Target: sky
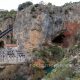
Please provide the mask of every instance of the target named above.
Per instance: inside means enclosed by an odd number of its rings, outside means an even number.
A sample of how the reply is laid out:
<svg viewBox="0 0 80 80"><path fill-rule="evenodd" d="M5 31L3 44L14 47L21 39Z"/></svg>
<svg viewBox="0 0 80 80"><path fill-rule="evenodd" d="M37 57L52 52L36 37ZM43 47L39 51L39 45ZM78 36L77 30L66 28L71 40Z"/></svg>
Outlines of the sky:
<svg viewBox="0 0 80 80"><path fill-rule="evenodd" d="M38 3L42 1L46 3L50 2L55 5L58 6L60 6L68 2L76 2L80 1L80 0L0 0L0 9L9 10L14 9L15 11L18 7L18 5L24 2L29 1L33 2L34 4Z"/></svg>

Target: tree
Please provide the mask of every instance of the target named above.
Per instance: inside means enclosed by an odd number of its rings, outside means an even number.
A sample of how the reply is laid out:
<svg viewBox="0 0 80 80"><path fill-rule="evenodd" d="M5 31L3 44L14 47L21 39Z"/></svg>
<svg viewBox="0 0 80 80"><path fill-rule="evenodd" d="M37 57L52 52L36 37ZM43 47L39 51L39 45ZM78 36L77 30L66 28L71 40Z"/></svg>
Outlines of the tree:
<svg viewBox="0 0 80 80"><path fill-rule="evenodd" d="M33 4L33 3L29 1L24 3L23 3L19 5L18 10L20 11L27 7L28 7Z"/></svg>

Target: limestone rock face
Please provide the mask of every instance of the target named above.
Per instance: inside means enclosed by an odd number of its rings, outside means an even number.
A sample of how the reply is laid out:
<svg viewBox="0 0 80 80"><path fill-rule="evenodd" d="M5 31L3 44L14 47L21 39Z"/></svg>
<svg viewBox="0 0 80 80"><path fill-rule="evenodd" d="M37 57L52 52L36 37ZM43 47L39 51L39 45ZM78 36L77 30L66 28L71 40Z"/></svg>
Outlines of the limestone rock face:
<svg viewBox="0 0 80 80"><path fill-rule="evenodd" d="M79 3L72 3L74 4L63 5L65 6L58 7L51 5L44 5L42 4L32 5L21 11L18 11L16 19L14 26L14 30L15 38L16 38L20 49L24 49L31 51L32 51L32 50L37 48L38 49L42 48L42 45L46 43L55 43L54 38L58 36L58 35L62 33L64 35L64 39L59 42L59 45L66 46L66 47L70 45L68 44L73 44L75 41L74 37L79 29L80 21L80 16L79 12L80 13L79 9L80 9Z"/></svg>
<svg viewBox="0 0 80 80"><path fill-rule="evenodd" d="M42 44L46 42L51 41L51 36L55 35L55 33L56 33L61 30L62 30L63 26L59 26L61 25L62 25L62 23L60 25L59 25L56 23L57 26L54 26L53 21L49 14L47 7L48 6L41 5L40 4L37 8L33 6L31 6L27 8L26 9L21 11L22 12L18 12L16 20L14 26L14 32L15 36L18 40L18 45L19 43L20 48L24 48L28 50L32 50L36 48L41 48ZM56 22L57 18L58 19L61 20L61 22L63 21L62 20L61 16L58 15L54 17ZM33 9L34 7L35 11ZM40 7L40 11L39 9Z"/></svg>

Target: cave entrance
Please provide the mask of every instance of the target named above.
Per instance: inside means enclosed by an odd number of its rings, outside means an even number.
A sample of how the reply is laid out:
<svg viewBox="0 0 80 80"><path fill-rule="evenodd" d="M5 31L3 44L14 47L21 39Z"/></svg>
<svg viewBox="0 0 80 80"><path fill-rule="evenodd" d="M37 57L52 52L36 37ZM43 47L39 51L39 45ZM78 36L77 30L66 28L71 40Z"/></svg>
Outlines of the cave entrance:
<svg viewBox="0 0 80 80"><path fill-rule="evenodd" d="M0 48L4 48L4 41L0 41Z"/></svg>
<svg viewBox="0 0 80 80"><path fill-rule="evenodd" d="M52 38L52 43L60 44L64 43L64 41L65 35L62 33L60 34L56 37L53 39Z"/></svg>

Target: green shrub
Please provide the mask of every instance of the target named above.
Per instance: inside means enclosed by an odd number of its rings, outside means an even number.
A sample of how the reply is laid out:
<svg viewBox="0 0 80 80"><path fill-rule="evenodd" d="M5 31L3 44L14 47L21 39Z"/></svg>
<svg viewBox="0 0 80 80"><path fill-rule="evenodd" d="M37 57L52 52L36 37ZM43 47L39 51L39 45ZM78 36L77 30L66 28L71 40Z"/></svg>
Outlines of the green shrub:
<svg viewBox="0 0 80 80"><path fill-rule="evenodd" d="M36 7L37 7L40 5L38 4L33 5Z"/></svg>
<svg viewBox="0 0 80 80"><path fill-rule="evenodd" d="M10 17L15 19L16 15L17 12L14 10L9 11L11 12L7 11L1 11L0 14L0 18L2 18L2 20L9 18L10 18Z"/></svg>
<svg viewBox="0 0 80 80"><path fill-rule="evenodd" d="M64 49L61 48L57 46L51 46L53 47L46 48L43 50L37 51L35 52L35 56L41 58L51 59L59 61L64 57Z"/></svg>
<svg viewBox="0 0 80 80"><path fill-rule="evenodd" d="M43 79L48 80L65 80L66 78L70 78L70 80L71 80L72 76L73 76L73 72L71 68L69 66L69 60L65 58L63 60L55 65L54 68L51 73L50 73Z"/></svg>
<svg viewBox="0 0 80 80"><path fill-rule="evenodd" d="M65 10L64 14L65 13L66 16L68 14L68 10Z"/></svg>
<svg viewBox="0 0 80 80"><path fill-rule="evenodd" d="M18 10L20 11L27 7L28 7L33 4L33 3L29 1L24 3L23 3L19 5Z"/></svg>
<svg viewBox="0 0 80 80"><path fill-rule="evenodd" d="M31 14L36 11L36 8L33 6L31 10Z"/></svg>

